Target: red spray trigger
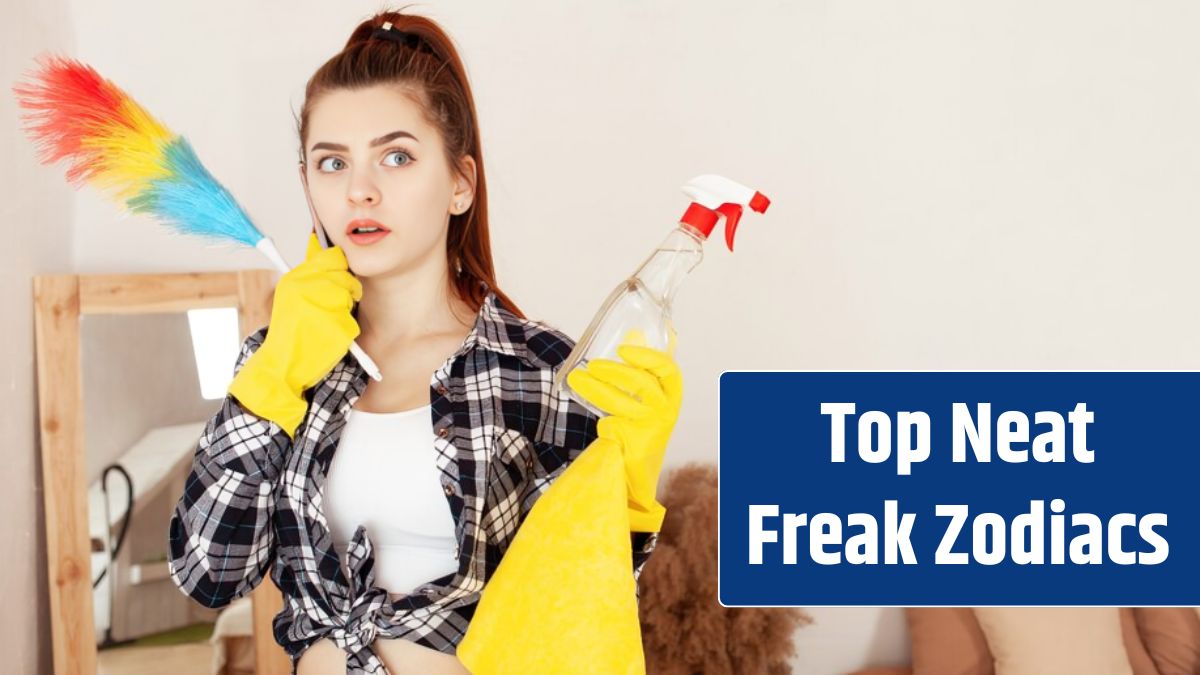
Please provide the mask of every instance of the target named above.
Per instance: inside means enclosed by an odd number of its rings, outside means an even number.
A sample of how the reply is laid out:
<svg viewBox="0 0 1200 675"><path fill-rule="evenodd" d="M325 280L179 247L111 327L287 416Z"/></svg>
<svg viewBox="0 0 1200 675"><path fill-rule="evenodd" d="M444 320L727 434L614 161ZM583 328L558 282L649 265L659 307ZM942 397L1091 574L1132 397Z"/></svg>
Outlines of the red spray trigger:
<svg viewBox="0 0 1200 675"><path fill-rule="evenodd" d="M732 253L735 232L743 211L740 204L727 203L716 209L726 217L726 241L728 248ZM765 212L771 202L767 197L756 191L748 204L752 210L761 213Z"/></svg>
<svg viewBox="0 0 1200 675"><path fill-rule="evenodd" d="M720 214L724 215L726 220L725 235L727 246L732 253L733 250L733 243L736 229L742 213L742 207L737 204L725 203L716 209Z"/></svg>

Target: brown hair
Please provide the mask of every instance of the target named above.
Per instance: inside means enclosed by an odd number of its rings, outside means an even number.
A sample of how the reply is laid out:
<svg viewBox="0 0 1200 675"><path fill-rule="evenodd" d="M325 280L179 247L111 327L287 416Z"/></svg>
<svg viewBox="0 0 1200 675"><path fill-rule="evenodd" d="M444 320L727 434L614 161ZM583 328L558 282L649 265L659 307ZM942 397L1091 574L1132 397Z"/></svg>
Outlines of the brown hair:
<svg viewBox="0 0 1200 675"><path fill-rule="evenodd" d="M310 110L320 96L332 90L357 89L378 85L397 85L405 89L422 110L427 121L439 130L444 143L445 158L451 169L468 178L457 158L472 155L476 164L476 180L473 199L467 211L450 217L446 254L454 290L461 299L477 309L481 306L488 289L493 290L501 303L519 317L526 318L513 301L497 287L490 245L486 184L479 129L473 97L462 61L448 34L435 22L425 17L389 10L380 12L357 26L341 51L319 67L307 83L304 102L297 121L300 146L300 160L304 162ZM374 31L388 22L392 23L392 30L414 35L418 39L400 42L373 36ZM460 263L462 273L455 275L454 271Z"/></svg>

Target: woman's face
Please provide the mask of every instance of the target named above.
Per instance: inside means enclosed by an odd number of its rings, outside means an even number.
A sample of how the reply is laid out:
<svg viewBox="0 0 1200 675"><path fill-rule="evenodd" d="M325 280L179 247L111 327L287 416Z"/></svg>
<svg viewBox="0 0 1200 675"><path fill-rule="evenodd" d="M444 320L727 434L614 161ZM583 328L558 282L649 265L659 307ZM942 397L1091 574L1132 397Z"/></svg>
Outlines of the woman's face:
<svg viewBox="0 0 1200 675"><path fill-rule="evenodd" d="M464 211L470 204L469 184L449 170L439 132L426 123L418 105L397 87L377 86L354 91L338 90L324 94L310 109L305 171L314 208L332 244L342 247L352 272L361 277L401 273L445 259L446 237L450 214ZM349 232L356 219L372 219L391 232L373 242L356 242ZM455 201L464 203L462 209L455 209Z"/></svg>

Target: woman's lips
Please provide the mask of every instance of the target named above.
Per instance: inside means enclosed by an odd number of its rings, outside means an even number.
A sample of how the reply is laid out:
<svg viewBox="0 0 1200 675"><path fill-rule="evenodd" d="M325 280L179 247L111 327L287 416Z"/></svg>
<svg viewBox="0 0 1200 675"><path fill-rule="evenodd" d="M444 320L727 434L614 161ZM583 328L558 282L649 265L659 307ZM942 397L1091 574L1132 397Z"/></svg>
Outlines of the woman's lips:
<svg viewBox="0 0 1200 675"><path fill-rule="evenodd" d="M350 240L357 245L370 245L380 240L390 234L390 230L380 230L375 232L363 233L356 233L352 232L348 235Z"/></svg>
<svg viewBox="0 0 1200 675"><path fill-rule="evenodd" d="M371 219L357 219L348 223L347 230L347 234L352 242L358 245L368 245L377 242L386 236L390 231L375 220ZM379 228L379 231L364 233L357 233L353 231L357 228Z"/></svg>

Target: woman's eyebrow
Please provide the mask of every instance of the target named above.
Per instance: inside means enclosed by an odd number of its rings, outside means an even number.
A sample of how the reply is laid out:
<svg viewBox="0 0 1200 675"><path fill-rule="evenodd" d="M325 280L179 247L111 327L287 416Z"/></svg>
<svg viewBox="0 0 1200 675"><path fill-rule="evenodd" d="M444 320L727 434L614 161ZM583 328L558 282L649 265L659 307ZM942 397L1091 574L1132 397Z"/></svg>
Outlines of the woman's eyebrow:
<svg viewBox="0 0 1200 675"><path fill-rule="evenodd" d="M397 138L409 138L418 142L420 141L412 134L402 130L398 130L389 133L375 139L370 142L370 147L374 147L384 144ZM321 142L314 144L310 149L310 153L319 149L327 149L337 151L348 152L349 148L344 145L325 142Z"/></svg>

